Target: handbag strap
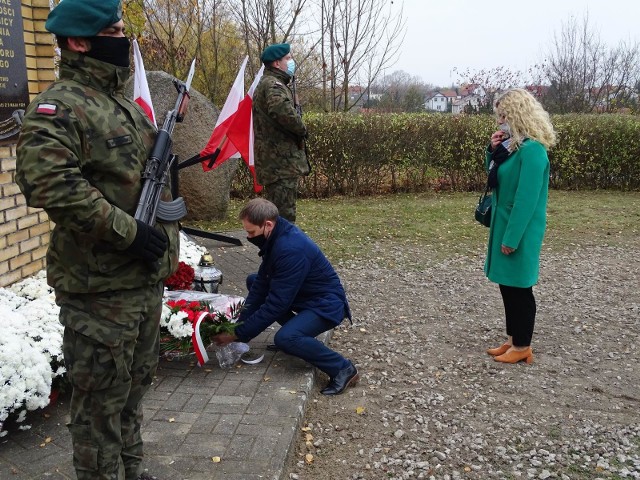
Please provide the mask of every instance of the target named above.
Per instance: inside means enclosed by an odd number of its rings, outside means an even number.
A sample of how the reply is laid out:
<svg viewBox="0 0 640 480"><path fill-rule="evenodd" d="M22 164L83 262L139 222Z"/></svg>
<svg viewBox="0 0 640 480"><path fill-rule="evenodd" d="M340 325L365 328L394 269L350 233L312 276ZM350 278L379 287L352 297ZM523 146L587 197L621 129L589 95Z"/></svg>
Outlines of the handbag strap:
<svg viewBox="0 0 640 480"><path fill-rule="evenodd" d="M488 181L487 182L487 186L486 184L485 191L480 195L479 199L479 203L481 203L483 199L487 197L488 196L491 189L489 186Z"/></svg>

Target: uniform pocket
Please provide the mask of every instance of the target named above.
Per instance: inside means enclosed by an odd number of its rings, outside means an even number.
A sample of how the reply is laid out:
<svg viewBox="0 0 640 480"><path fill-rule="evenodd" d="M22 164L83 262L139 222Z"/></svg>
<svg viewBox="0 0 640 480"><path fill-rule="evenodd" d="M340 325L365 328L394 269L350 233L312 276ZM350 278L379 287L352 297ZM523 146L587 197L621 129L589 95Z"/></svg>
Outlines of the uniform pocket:
<svg viewBox="0 0 640 480"><path fill-rule="evenodd" d="M103 390L130 380L125 365L122 341L112 342L108 345L96 339L67 327L64 334L64 358L70 381L73 387L85 391L96 391Z"/></svg>
<svg viewBox="0 0 640 480"><path fill-rule="evenodd" d="M90 426L77 424L67 424L71 434L73 446L73 464L76 470L81 471L89 471L96 472L98 469L98 456L99 450L98 446L92 443L91 432Z"/></svg>
<svg viewBox="0 0 640 480"><path fill-rule="evenodd" d="M132 264L136 263L136 259L121 252L111 250L110 247L95 246L92 250L88 258L88 262L90 271L94 276L101 277L105 276L112 277L116 275L120 272L125 275L131 270Z"/></svg>

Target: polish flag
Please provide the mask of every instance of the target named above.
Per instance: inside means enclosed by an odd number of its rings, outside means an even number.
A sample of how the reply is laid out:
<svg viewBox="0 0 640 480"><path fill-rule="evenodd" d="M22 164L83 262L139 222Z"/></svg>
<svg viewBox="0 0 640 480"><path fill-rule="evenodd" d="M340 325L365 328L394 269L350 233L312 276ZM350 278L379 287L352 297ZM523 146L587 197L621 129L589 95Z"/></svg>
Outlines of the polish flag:
<svg viewBox="0 0 640 480"><path fill-rule="evenodd" d="M146 77L146 73L137 40L133 39L134 75L134 90L133 97L135 102L142 108L156 128L157 128L156 118Z"/></svg>
<svg viewBox="0 0 640 480"><path fill-rule="evenodd" d="M194 352L196 356L198 366L201 367L210 360L209 359L200 331L201 322L206 319L206 317L210 315L210 312L205 311L201 313L193 327L192 344L194 348Z"/></svg>
<svg viewBox="0 0 640 480"><path fill-rule="evenodd" d="M263 74L264 69L264 65L262 65L243 100L240 103L227 132L227 136L230 142L235 146L247 165L252 175L254 184L254 190L257 194L262 190L262 186L258 184L255 173L254 150L254 136L252 116L252 102L254 92Z"/></svg>
<svg viewBox="0 0 640 480"><path fill-rule="evenodd" d="M220 113L211 136L206 146L200 153L200 157L203 158L202 164L204 172L215 168L223 162L235 155L239 157L238 150L232 143L228 141L227 132L235 114L244 95L244 73L248 59L247 55L241 66L230 92Z"/></svg>

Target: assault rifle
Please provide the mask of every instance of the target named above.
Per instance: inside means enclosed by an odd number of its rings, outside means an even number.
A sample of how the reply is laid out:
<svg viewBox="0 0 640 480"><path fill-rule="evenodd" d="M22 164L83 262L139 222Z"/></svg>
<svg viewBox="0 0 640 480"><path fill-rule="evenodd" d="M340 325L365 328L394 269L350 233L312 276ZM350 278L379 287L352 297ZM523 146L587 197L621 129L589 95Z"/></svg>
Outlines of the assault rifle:
<svg viewBox="0 0 640 480"><path fill-rule="evenodd" d="M299 115L301 118L303 113L301 105L299 103L297 95L296 84L296 80L295 76L294 76L291 83L292 87L292 93L294 101L294 107L298 115Z"/></svg>
<svg viewBox="0 0 640 480"><path fill-rule="evenodd" d="M187 213L186 206L182 197L178 197L170 202L160 200L161 193L170 175L176 156L171 153L172 141L171 137L176 123L183 121L190 96L189 91L195 68L195 58L191 65L186 82L182 82L176 79L172 80L178 92L178 96L173 110L168 111L162 127L158 132L146 164L143 176L143 186L134 219L139 220L148 225L153 226L157 218L163 221L176 221L182 219Z"/></svg>
<svg viewBox="0 0 640 480"><path fill-rule="evenodd" d="M294 101L294 107L299 117L302 118L303 113L302 108L298 100L296 88L296 80L294 75L291 82L292 88L292 93ZM308 146L306 141L307 137L306 136L302 139L298 140L300 148L304 149L306 159L309 170L309 175L311 171L311 165L309 159L309 153Z"/></svg>

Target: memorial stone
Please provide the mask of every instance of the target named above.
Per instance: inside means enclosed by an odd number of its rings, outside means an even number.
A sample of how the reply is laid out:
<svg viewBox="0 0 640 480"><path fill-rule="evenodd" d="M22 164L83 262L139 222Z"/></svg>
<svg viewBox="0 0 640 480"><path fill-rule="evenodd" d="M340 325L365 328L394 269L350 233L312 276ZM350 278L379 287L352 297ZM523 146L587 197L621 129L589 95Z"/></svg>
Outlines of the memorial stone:
<svg viewBox="0 0 640 480"><path fill-rule="evenodd" d="M16 0L0 0L0 145L16 141L24 111L29 101L28 84L26 62L26 56L23 33L23 25L20 2Z"/></svg>

